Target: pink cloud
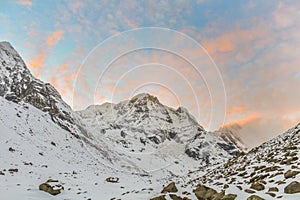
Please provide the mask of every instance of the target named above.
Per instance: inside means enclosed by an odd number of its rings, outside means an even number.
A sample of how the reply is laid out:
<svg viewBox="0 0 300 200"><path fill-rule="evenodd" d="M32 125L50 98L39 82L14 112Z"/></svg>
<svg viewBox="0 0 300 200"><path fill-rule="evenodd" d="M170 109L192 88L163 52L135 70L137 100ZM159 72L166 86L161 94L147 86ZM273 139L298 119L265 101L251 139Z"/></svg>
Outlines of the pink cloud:
<svg viewBox="0 0 300 200"><path fill-rule="evenodd" d="M45 63L45 59L46 55L45 55L44 51L41 51L37 56L37 57L32 59L32 60L29 61L29 67L31 67L34 71L34 75L35 77L39 77L41 73L41 69L44 65Z"/></svg>
<svg viewBox="0 0 300 200"><path fill-rule="evenodd" d="M49 46L53 46L55 45L62 39L64 32L63 30L58 30L54 32L53 31L52 35L48 36L47 39L47 45Z"/></svg>
<svg viewBox="0 0 300 200"><path fill-rule="evenodd" d="M22 6L26 6L31 7L32 6L32 2L29 0L19 0L18 3L18 4Z"/></svg>

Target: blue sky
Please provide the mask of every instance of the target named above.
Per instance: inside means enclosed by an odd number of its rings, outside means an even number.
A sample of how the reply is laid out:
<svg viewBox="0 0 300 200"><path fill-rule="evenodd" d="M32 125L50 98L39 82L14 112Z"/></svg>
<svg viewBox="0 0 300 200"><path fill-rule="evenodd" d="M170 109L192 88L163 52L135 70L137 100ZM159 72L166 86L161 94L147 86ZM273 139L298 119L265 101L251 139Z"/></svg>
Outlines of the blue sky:
<svg viewBox="0 0 300 200"><path fill-rule="evenodd" d="M74 83L78 76L77 72L91 50L97 45L109 37L133 29L147 27L158 27L171 29L187 35L204 47L216 64L222 76L227 95L225 124L236 122L260 133L265 131L264 126L273 126L262 138L269 137L272 132L280 133L300 120L300 93L295 92L300 84L299 74L300 54L300 21L300 5L298 1L269 1L241 0L223 1L219 0L175 1L115 1L43 0L2 0L0 8L0 40L9 41L19 52L22 56L34 75L43 80L51 83L57 88L67 102L76 109L83 109L91 102L85 102L83 98L74 105L74 91ZM93 103L100 103L113 100L117 102L134 94L133 89L138 88L143 83L134 78L138 76L146 84L149 73L164 80L168 79L170 84L164 86L156 84L141 87L137 92L150 92L159 97L161 101L173 107L182 105L188 108L204 126L208 127L210 117L207 113L221 116L221 111L212 111L209 93L205 87L203 79L194 77L192 68L177 57L159 52L142 50L137 54L128 55L119 59L105 78L105 84L95 87L102 87L102 92L97 93ZM185 87L184 79L179 82L174 76L162 75L166 70L153 67L152 71L142 71L121 84L114 95L110 88L115 88L115 84L118 78L132 67L140 64L153 63L155 61L178 69L196 90L198 98L194 98L185 92L190 90ZM81 95L85 97L89 93L95 93L93 81L95 74L104 70L95 60L93 64L94 68L86 76L86 80L81 81ZM182 48L191 56L194 49L190 46L177 46L175 38L171 38L177 49ZM114 48L108 46L105 52L114 52L119 46L132 44L125 42ZM143 43L145 39L140 34L133 42ZM151 35L147 37L158 38L160 43L167 43L169 38L164 39ZM206 75L207 80L215 78L217 74ZM109 55L99 51L95 51L98 56ZM215 123L210 128L214 129L223 124ZM175 100L174 90L180 101ZM216 85L212 87L217 90L221 87ZM200 58L202 53L193 55ZM197 103L201 106L197 110ZM206 63L207 67L213 64ZM201 116L196 115L200 112ZM156 82L160 83L158 78Z"/></svg>

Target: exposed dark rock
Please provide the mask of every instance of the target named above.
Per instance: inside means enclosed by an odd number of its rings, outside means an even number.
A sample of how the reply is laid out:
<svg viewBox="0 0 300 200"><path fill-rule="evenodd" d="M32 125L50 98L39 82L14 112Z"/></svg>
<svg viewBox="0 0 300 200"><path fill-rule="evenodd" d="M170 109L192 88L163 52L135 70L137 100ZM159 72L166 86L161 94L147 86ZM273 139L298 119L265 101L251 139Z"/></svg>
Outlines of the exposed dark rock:
<svg viewBox="0 0 300 200"><path fill-rule="evenodd" d="M18 169L16 168L15 169L11 169L7 170L11 173L14 173L18 172Z"/></svg>
<svg viewBox="0 0 300 200"><path fill-rule="evenodd" d="M251 194L254 193L256 192L250 189L245 189L244 191Z"/></svg>
<svg viewBox="0 0 300 200"><path fill-rule="evenodd" d="M269 188L268 192L278 192L280 190L276 187L273 187Z"/></svg>
<svg viewBox="0 0 300 200"><path fill-rule="evenodd" d="M175 194L169 194L170 198L173 200L191 200L189 198L185 197L181 197Z"/></svg>
<svg viewBox="0 0 300 200"><path fill-rule="evenodd" d="M56 195L61 193L61 189L54 189L54 186L49 185L51 184L46 183L42 183L39 187L39 190L41 190L48 193L52 195Z"/></svg>
<svg viewBox="0 0 300 200"><path fill-rule="evenodd" d="M161 195L161 196L154 197L149 200L166 200L165 195Z"/></svg>
<svg viewBox="0 0 300 200"><path fill-rule="evenodd" d="M251 195L251 196L246 199L249 200L266 200L256 195Z"/></svg>
<svg viewBox="0 0 300 200"><path fill-rule="evenodd" d="M16 150L11 147L10 146L8 150L11 152L14 152Z"/></svg>
<svg viewBox="0 0 300 200"><path fill-rule="evenodd" d="M300 193L300 183L296 181L294 181L292 182L284 188L284 192L288 194Z"/></svg>
<svg viewBox="0 0 300 200"><path fill-rule="evenodd" d="M265 193L271 196L271 197L275 197L276 195L277 194L270 192Z"/></svg>
<svg viewBox="0 0 300 200"><path fill-rule="evenodd" d="M295 171L289 170L285 173L284 172L284 176L287 180L289 178L293 178L298 174L300 173L299 171Z"/></svg>
<svg viewBox="0 0 300 200"><path fill-rule="evenodd" d="M178 192L178 190L174 182L172 182L165 187L163 189L161 192L162 193L174 192Z"/></svg>
<svg viewBox="0 0 300 200"><path fill-rule="evenodd" d="M235 200L237 196L236 194L228 194L224 195L221 199L222 200Z"/></svg>
<svg viewBox="0 0 300 200"><path fill-rule="evenodd" d="M113 183L118 183L119 182L119 178L117 177L109 177L105 179L107 180L105 181Z"/></svg>
<svg viewBox="0 0 300 200"><path fill-rule="evenodd" d="M249 187L252 189L256 189L254 190L260 191L265 189L265 186L260 182L256 182L252 183L253 184Z"/></svg>

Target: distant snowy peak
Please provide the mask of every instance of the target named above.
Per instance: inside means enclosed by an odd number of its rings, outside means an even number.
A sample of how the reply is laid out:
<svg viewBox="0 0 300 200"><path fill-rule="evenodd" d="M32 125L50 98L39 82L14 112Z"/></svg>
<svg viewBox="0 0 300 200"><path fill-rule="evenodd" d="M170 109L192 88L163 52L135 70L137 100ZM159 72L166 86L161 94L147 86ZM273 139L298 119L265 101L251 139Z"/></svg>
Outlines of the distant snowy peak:
<svg viewBox="0 0 300 200"><path fill-rule="evenodd" d="M186 109L181 107L176 110L160 103L157 97L144 93L135 96L128 100L115 104L106 103L101 105L93 105L82 111L78 112L83 119L84 123L93 122L96 118L98 123L105 127L104 121L114 127L139 130L141 132L146 135L154 135L158 136L157 141L163 142L168 136L164 133L172 133L172 138L182 142L186 141L199 131L204 131L203 127L198 124L194 117L190 115Z"/></svg>
<svg viewBox="0 0 300 200"><path fill-rule="evenodd" d="M237 124L233 124L233 125L221 127L219 130L212 132L213 135L222 139L228 146L228 148L231 148L231 146L233 150L232 154L233 154L237 153L234 151L237 149L246 152L248 149L246 145L238 135L237 133L243 128L241 126Z"/></svg>
<svg viewBox="0 0 300 200"><path fill-rule="evenodd" d="M135 96L128 100L123 101L117 104L106 103L101 105L93 105L82 111L77 111L81 117L82 123L89 127L89 132L93 133L95 138L105 136L115 143L133 152L137 151L148 152L161 147L172 141L185 147L182 153L200 162L199 166L205 166L218 164L223 162L234 154L240 151L239 146L233 143L234 137L229 137L232 141L228 139L212 133L207 132L185 108L181 107L174 109L160 103L157 97L144 93Z"/></svg>
<svg viewBox="0 0 300 200"><path fill-rule="evenodd" d="M135 104L133 103L142 102L152 102L156 104L161 104L158 99L158 98L147 93L141 93L131 98L132 99L128 102Z"/></svg>
<svg viewBox="0 0 300 200"><path fill-rule="evenodd" d="M85 132L83 128L79 125L79 121L76 116L72 110L62 99L60 95L57 91L51 84L42 82L34 77L30 72L25 63L21 57L15 49L7 42L0 42L0 96L1 96L10 101L17 103L25 102L30 104L43 111L49 113L53 120L64 129L67 130L73 134L77 135Z"/></svg>

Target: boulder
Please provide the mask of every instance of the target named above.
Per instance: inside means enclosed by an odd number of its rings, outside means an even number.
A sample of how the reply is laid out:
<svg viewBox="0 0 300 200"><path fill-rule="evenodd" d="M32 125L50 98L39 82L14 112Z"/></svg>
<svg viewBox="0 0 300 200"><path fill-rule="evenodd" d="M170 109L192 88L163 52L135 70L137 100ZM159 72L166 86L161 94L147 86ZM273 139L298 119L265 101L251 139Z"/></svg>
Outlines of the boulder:
<svg viewBox="0 0 300 200"><path fill-rule="evenodd" d="M260 191L265 189L265 186L260 182L256 182L252 183L253 184L249 187L252 189L256 189L254 190Z"/></svg>
<svg viewBox="0 0 300 200"><path fill-rule="evenodd" d="M161 195L161 196L154 197L149 200L166 200L165 195Z"/></svg>
<svg viewBox="0 0 300 200"><path fill-rule="evenodd" d="M236 194L228 194L224 196L220 199L223 200L235 200L237 196Z"/></svg>
<svg viewBox="0 0 300 200"><path fill-rule="evenodd" d="M292 182L284 188L284 193L289 194L300 193L300 183L296 181L294 181Z"/></svg>
<svg viewBox="0 0 300 200"><path fill-rule="evenodd" d="M245 189L244 191L251 194L256 192L254 191L249 189Z"/></svg>
<svg viewBox="0 0 300 200"><path fill-rule="evenodd" d="M115 177L109 177L105 179L107 180L105 181L113 183L118 183L119 182L119 178Z"/></svg>
<svg viewBox="0 0 300 200"><path fill-rule="evenodd" d="M206 186L201 184L200 183L194 191L193 191L198 199L198 200L202 200L213 199L214 196L218 194L217 191Z"/></svg>
<svg viewBox="0 0 300 200"><path fill-rule="evenodd" d="M246 199L248 200L264 200L264 199L256 195L251 195L251 196Z"/></svg>
<svg viewBox="0 0 300 200"><path fill-rule="evenodd" d="M284 176L286 179L295 177L296 175L300 173L299 171L295 171L289 170L285 173L284 172Z"/></svg>
<svg viewBox="0 0 300 200"><path fill-rule="evenodd" d="M273 187L269 188L268 192L278 192L280 190L276 187Z"/></svg>
<svg viewBox="0 0 300 200"><path fill-rule="evenodd" d="M7 170L11 173L14 173L18 172L18 171L17 167L16 169L11 169Z"/></svg>
<svg viewBox="0 0 300 200"><path fill-rule="evenodd" d="M181 197L175 194L169 194L170 198L173 200L191 200L189 198L185 197Z"/></svg>
<svg viewBox="0 0 300 200"><path fill-rule="evenodd" d="M163 189L161 192L162 193L174 192L178 192L178 190L174 182L172 182L165 187Z"/></svg>
<svg viewBox="0 0 300 200"><path fill-rule="evenodd" d="M46 183L42 183L39 187L39 190L41 190L48 193L52 195L56 195L61 193L61 189L54 189L54 186L49 185L51 184Z"/></svg>
<svg viewBox="0 0 300 200"><path fill-rule="evenodd" d="M271 192L266 192L266 194L270 195L272 197L276 197L276 194Z"/></svg>

